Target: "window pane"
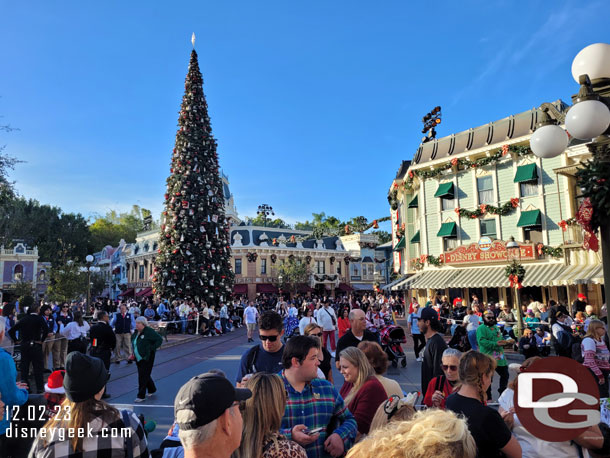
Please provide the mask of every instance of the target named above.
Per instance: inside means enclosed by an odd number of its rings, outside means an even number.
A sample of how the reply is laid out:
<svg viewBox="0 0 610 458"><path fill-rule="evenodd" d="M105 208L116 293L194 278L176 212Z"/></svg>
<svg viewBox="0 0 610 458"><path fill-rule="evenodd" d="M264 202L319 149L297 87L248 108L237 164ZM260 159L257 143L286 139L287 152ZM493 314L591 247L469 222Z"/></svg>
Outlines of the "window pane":
<svg viewBox="0 0 610 458"><path fill-rule="evenodd" d="M266 274L267 271L266 266L267 268L267 260L265 259L261 259L261 274Z"/></svg>
<svg viewBox="0 0 610 458"><path fill-rule="evenodd" d="M242 272L242 260L240 259L235 259L235 274L241 274Z"/></svg>
<svg viewBox="0 0 610 458"><path fill-rule="evenodd" d="M457 248L457 238L449 237L444 237L443 240L444 247L444 251L449 251L454 249Z"/></svg>
<svg viewBox="0 0 610 458"><path fill-rule="evenodd" d="M521 195L523 197L531 196L535 196L538 195L538 187L537 182L531 181L533 182L530 182L520 183Z"/></svg>
<svg viewBox="0 0 610 458"><path fill-rule="evenodd" d="M495 219L489 219L485 220L481 220L481 236L487 236L493 239L495 239L497 235L496 232L496 223Z"/></svg>
<svg viewBox="0 0 610 458"><path fill-rule="evenodd" d="M441 199L442 209L443 210L451 210L455 208L455 199Z"/></svg>
<svg viewBox="0 0 610 458"><path fill-rule="evenodd" d="M479 191L486 191L493 190L493 182L491 174L486 176L477 178L477 186Z"/></svg>
<svg viewBox="0 0 610 458"><path fill-rule="evenodd" d="M494 202L494 199L493 190L488 190L490 191L479 191L479 203L484 204L489 204Z"/></svg>

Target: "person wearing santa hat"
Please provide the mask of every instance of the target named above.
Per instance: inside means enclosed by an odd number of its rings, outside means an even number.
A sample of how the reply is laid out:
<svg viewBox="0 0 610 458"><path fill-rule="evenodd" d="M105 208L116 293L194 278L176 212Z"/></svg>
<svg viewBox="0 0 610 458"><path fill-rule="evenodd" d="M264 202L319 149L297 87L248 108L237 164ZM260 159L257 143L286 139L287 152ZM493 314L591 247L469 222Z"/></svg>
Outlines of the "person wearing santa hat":
<svg viewBox="0 0 610 458"><path fill-rule="evenodd" d="M46 415L47 419L51 419L56 416L61 405L65 398L65 390L63 386L65 371L63 370L56 370L49 375L47 382L44 387L44 397L46 401Z"/></svg>
<svg viewBox="0 0 610 458"><path fill-rule="evenodd" d="M572 303L572 308L571 312L574 316L577 312L585 312L585 310L587 303L587 296L581 293L577 295L577 299Z"/></svg>

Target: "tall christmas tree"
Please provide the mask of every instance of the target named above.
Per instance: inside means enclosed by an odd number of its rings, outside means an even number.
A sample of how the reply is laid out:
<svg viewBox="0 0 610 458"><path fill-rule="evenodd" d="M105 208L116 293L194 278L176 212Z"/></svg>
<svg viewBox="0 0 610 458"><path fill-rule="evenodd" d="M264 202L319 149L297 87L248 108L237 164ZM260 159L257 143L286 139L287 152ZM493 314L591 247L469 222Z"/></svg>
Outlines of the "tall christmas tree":
<svg viewBox="0 0 610 458"><path fill-rule="evenodd" d="M153 276L153 291L156 296L169 299L190 297L199 298L211 304L217 304L227 299L232 291L234 278L230 262L229 227L224 208L223 187L219 172L217 145L212 133L196 50L192 50L178 124L179 128L177 132L165 197L165 209L162 215L159 249Z"/></svg>

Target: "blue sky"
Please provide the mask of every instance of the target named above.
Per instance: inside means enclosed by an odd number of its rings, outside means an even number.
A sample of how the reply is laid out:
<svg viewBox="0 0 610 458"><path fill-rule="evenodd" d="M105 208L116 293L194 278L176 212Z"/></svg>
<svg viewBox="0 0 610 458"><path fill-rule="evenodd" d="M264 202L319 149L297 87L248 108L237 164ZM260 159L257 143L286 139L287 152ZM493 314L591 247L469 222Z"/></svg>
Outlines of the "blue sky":
<svg viewBox="0 0 610 458"><path fill-rule="evenodd" d="M364 214L368 219L388 215L387 191L402 159L410 159L421 141L421 117L437 104L444 108L438 137L456 133L560 98L567 101L578 89L569 72L574 55L587 44L610 41L606 22L610 9L606 1L461 1L413 2L390 0L379 2L350 0L296 2L276 1L78 2L0 1L0 124L9 123L20 131L0 135L7 152L25 161L11 174L21 195L88 215L112 209L125 210L135 203L160 213L191 46L191 32L195 32L214 135L218 141L221 166L229 176L240 216L254 215L259 203L271 204L279 216L290 222L311 218L311 213L321 211L343 218Z"/></svg>

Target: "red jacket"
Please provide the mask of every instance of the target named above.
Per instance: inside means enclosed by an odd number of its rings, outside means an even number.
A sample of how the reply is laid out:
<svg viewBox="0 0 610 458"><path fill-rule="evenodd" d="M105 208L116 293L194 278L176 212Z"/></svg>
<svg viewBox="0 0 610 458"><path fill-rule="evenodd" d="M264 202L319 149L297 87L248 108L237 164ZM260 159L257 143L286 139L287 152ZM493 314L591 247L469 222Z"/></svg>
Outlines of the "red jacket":
<svg viewBox="0 0 610 458"><path fill-rule="evenodd" d="M432 396L437 389L437 383L442 383L438 379L440 377L434 377L429 383L424 399L423 403L428 407L433 407ZM444 409L445 405L446 398L453 393L454 388L450 384L446 377L442 374L442 381L444 382L441 390L445 398L441 402L439 408Z"/></svg>
<svg viewBox="0 0 610 458"><path fill-rule="evenodd" d="M358 430L361 434L368 434L372 420L379 406L387 400L386 392L382 385L375 376L371 376L361 387L349 403L348 408L353 415L357 422ZM340 391L341 396L344 398L348 395L352 387L352 383L345 382Z"/></svg>

